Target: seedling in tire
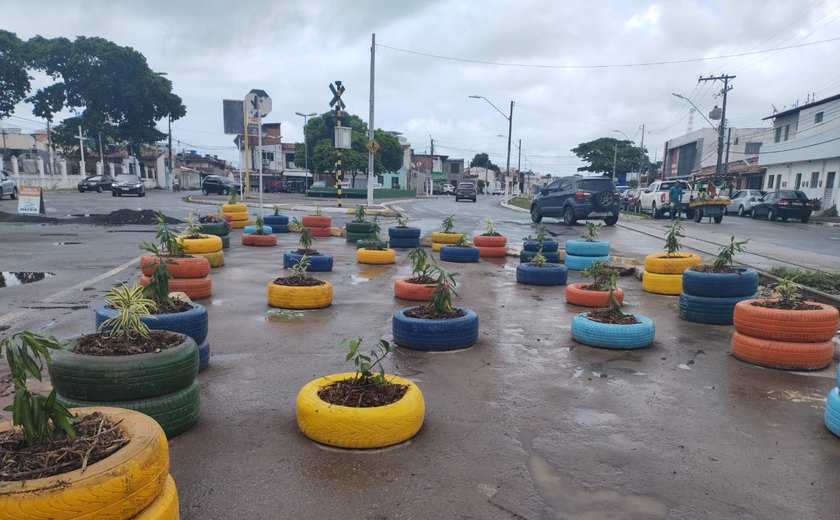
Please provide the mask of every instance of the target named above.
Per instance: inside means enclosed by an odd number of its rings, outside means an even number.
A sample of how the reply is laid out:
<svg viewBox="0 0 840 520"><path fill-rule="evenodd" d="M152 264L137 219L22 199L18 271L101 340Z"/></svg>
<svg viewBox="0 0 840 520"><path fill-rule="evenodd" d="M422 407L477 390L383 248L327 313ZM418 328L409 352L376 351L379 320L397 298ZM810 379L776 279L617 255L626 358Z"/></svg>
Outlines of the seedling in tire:
<svg viewBox="0 0 840 520"><path fill-rule="evenodd" d="M778 280L778 285L774 288L774 292L778 298L779 304L785 308L793 309L802 303L802 299L799 295L799 290L797 284L792 280L783 278Z"/></svg>
<svg viewBox="0 0 840 520"><path fill-rule="evenodd" d="M356 207L354 214L354 218L353 222L358 223L364 223L366 222L365 218L366 214L365 206L359 203Z"/></svg>
<svg viewBox="0 0 840 520"><path fill-rule="evenodd" d="M296 264L289 268L291 272L290 278L298 281L307 279L308 275L307 271L311 264L308 255L304 254Z"/></svg>
<svg viewBox="0 0 840 520"><path fill-rule="evenodd" d="M596 224L591 222L586 222L586 231L583 237L586 242L595 242L599 240L602 225L600 223Z"/></svg>
<svg viewBox="0 0 840 520"><path fill-rule="evenodd" d="M397 223L397 227L402 228L406 228L408 220L402 217L397 217L396 221Z"/></svg>
<svg viewBox="0 0 840 520"><path fill-rule="evenodd" d="M187 226L185 231L187 239L197 239L202 237L201 230L201 224L197 213L190 213L187 218Z"/></svg>
<svg viewBox="0 0 840 520"><path fill-rule="evenodd" d="M730 244L721 248L719 253L714 261L712 266L715 271L725 271L733 267L734 256L736 252L743 252L747 250L745 246L750 240L736 241L735 236L730 236Z"/></svg>
<svg viewBox="0 0 840 520"><path fill-rule="evenodd" d="M450 215L442 220L442 233L452 233L452 229L454 228L454 215Z"/></svg>
<svg viewBox="0 0 840 520"><path fill-rule="evenodd" d="M531 259L530 264L536 267L542 268L546 266L547 261L546 257L542 253L542 246L540 246L538 250Z"/></svg>
<svg viewBox="0 0 840 520"><path fill-rule="evenodd" d="M108 330L109 337L117 337L129 340L133 339L138 335L146 338L150 337L149 327L140 320L144 317L153 317L150 312L155 306L155 302L144 295L144 288L138 284L128 287L124 283L119 287L112 287L104 300L116 311L116 315L106 320L100 325L99 330L103 331Z"/></svg>
<svg viewBox="0 0 840 520"><path fill-rule="evenodd" d="M280 211L280 207L279 205L275 205L273 209L274 209L273 215L275 216L279 216L281 214Z"/></svg>
<svg viewBox="0 0 840 520"><path fill-rule="evenodd" d="M340 341L339 346L348 348L345 361L352 361L356 368L356 380L360 386L374 386L386 383L385 372L382 362L388 355L393 353L395 349L394 345L385 340L380 340L378 344L378 351L372 350L369 356L359 352L359 348L362 342L361 338L353 339L346 337ZM379 366L378 374L373 372L374 368Z"/></svg>
<svg viewBox="0 0 840 520"><path fill-rule="evenodd" d="M422 283L434 283L435 281L432 275L434 272L434 266L428 263L428 255L422 246L418 246L409 253L409 257L412 263L412 279Z"/></svg>
<svg viewBox="0 0 840 520"><path fill-rule="evenodd" d="M679 218L677 218L668 225L666 227L667 231L665 237L665 249L667 253L666 257L670 257L681 250L682 246L679 239L685 237L682 233L684 228Z"/></svg>
<svg viewBox="0 0 840 520"><path fill-rule="evenodd" d="M457 294L454 289L456 286L455 277L459 273L448 273L432 258L433 268L432 272L436 274L436 286L432 297L429 306L433 311L439 314L454 314L455 312L452 306L452 296Z"/></svg>
<svg viewBox="0 0 840 520"><path fill-rule="evenodd" d="M608 262L602 261L594 261L588 269L581 271L581 276L594 278L592 284L597 291L606 291L614 289L615 285L615 281L618 274L618 270L609 266Z"/></svg>
<svg viewBox="0 0 840 520"><path fill-rule="evenodd" d="M534 228L536 235L535 237L529 236L525 238L525 240L532 241L537 241L541 249L543 242L547 239L545 227L541 224L533 224L532 227Z"/></svg>
<svg viewBox="0 0 840 520"><path fill-rule="evenodd" d="M255 220L256 228L254 234L262 235L266 234L264 227L264 220L261 214L255 213Z"/></svg>
<svg viewBox="0 0 840 520"><path fill-rule="evenodd" d="M228 204L235 204L237 201L237 191L234 187L234 189L229 190L228 199Z"/></svg>
<svg viewBox="0 0 840 520"><path fill-rule="evenodd" d="M488 218L483 221L485 226L485 231L484 236L499 236L497 229L492 220Z"/></svg>
<svg viewBox="0 0 840 520"><path fill-rule="evenodd" d="M295 217L292 222L300 231L300 236L299 241L300 249L304 251L313 251L311 248L313 241L313 237L311 233L307 227L303 226L301 222Z"/></svg>
<svg viewBox="0 0 840 520"><path fill-rule="evenodd" d="M367 249L378 250L385 250L384 240L383 242L380 237L381 229L378 223L376 216L374 216L373 220L370 227L370 235L369 244Z"/></svg>

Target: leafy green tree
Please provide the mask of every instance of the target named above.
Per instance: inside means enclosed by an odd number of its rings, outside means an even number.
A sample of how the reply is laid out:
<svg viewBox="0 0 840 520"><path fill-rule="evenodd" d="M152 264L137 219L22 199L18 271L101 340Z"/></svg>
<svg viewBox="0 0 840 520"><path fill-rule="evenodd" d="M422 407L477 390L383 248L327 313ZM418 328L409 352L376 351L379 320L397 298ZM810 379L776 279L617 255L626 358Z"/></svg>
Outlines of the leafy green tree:
<svg viewBox="0 0 840 520"><path fill-rule="evenodd" d="M470 167L480 167L489 169L494 171L498 173L500 171L499 167L490 161L488 154L484 153L479 153L474 156L470 163Z"/></svg>
<svg viewBox="0 0 840 520"><path fill-rule="evenodd" d="M616 157L616 174L620 175L639 170L639 160L642 152L641 148L633 146L632 142L625 140L619 140L607 137L603 137L592 141L582 143L570 150L583 161L589 163L587 166L579 167L576 171L586 171L612 175L613 169L613 158ZM647 172L649 161L646 153L643 158L643 166Z"/></svg>
<svg viewBox="0 0 840 520"><path fill-rule="evenodd" d="M0 118L9 116L16 105L25 98L31 88L30 82L31 78L27 72L26 61L25 44L13 33L0 29Z"/></svg>

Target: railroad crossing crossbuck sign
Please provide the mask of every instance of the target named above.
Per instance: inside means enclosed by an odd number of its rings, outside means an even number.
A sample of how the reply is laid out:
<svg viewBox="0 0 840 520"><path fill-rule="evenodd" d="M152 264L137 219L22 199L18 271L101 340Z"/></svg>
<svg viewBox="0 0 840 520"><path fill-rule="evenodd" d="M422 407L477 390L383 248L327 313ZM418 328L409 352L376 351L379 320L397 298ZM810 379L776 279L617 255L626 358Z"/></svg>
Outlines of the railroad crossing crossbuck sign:
<svg viewBox="0 0 840 520"><path fill-rule="evenodd" d="M367 143L366 147L369 151L370 153L374 154L380 149L380 145L374 138Z"/></svg>
<svg viewBox="0 0 840 520"><path fill-rule="evenodd" d="M329 104L331 108L337 104L339 109L345 108L345 104L341 99L341 95L344 93L345 89L341 81L335 81L335 86L331 83L329 87L334 96Z"/></svg>

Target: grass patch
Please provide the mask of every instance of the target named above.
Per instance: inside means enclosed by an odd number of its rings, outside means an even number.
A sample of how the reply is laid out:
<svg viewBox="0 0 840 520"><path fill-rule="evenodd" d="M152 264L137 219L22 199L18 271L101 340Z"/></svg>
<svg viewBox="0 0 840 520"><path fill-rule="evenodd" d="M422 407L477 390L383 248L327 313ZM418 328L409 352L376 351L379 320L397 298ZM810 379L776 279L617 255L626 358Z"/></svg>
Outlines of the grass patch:
<svg viewBox="0 0 840 520"><path fill-rule="evenodd" d="M516 196L509 199L508 203L517 207L525 209L530 210L532 200L528 197Z"/></svg>
<svg viewBox="0 0 840 520"><path fill-rule="evenodd" d="M833 274L780 267L770 269L770 273L777 277L790 279L801 285L830 293L836 294L840 293L840 274Z"/></svg>
<svg viewBox="0 0 840 520"><path fill-rule="evenodd" d="M646 213L642 212L636 212L625 210L621 210L620 213L625 215L638 217L638 218L650 220L652 219L652 216Z"/></svg>

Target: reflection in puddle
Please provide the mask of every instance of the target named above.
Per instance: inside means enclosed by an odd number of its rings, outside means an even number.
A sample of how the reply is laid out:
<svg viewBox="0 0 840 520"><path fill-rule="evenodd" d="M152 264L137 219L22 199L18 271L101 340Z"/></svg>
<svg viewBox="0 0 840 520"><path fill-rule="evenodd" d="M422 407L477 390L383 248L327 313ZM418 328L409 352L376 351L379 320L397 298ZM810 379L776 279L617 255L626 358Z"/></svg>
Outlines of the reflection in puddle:
<svg viewBox="0 0 840 520"><path fill-rule="evenodd" d="M390 269L390 265L376 265L372 266L368 266L361 269L357 274L351 275L351 283L356 284L370 281Z"/></svg>
<svg viewBox="0 0 840 520"><path fill-rule="evenodd" d="M351 283L354 285L364 282L369 282L370 280L371 279L361 277L361 276L354 274L355 275L351 275Z"/></svg>
<svg viewBox="0 0 840 520"><path fill-rule="evenodd" d="M19 286L20 285L37 282L55 276L54 273L44 272L0 272L0 288L5 287Z"/></svg>
<svg viewBox="0 0 840 520"><path fill-rule="evenodd" d="M292 320L302 318L306 316L306 312L297 310L279 309L274 309L266 311L266 321L273 322L279 322Z"/></svg>

